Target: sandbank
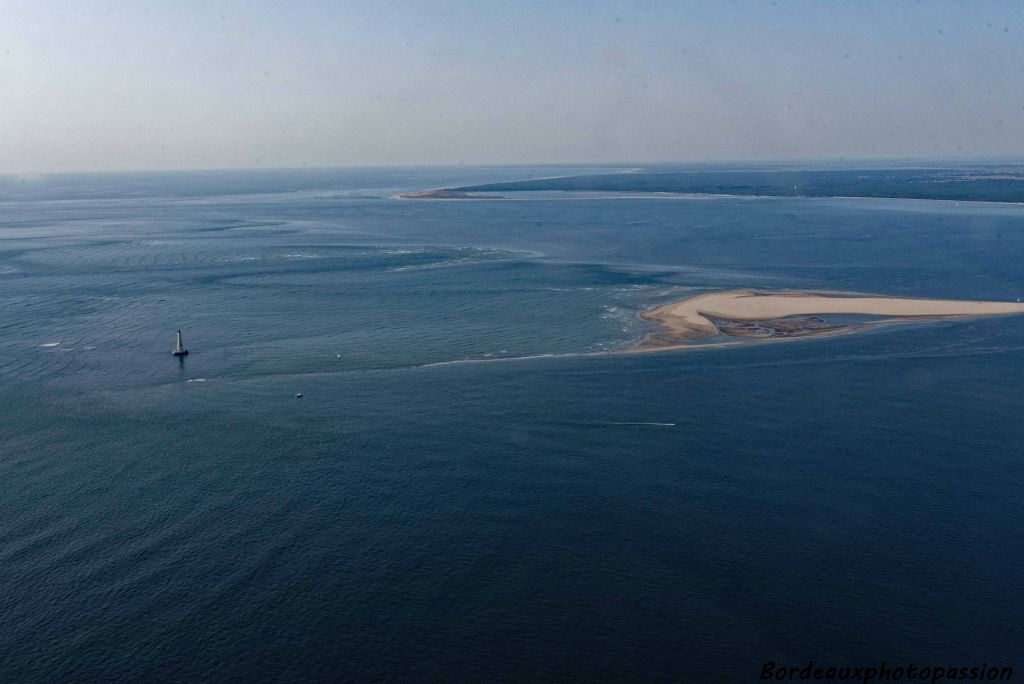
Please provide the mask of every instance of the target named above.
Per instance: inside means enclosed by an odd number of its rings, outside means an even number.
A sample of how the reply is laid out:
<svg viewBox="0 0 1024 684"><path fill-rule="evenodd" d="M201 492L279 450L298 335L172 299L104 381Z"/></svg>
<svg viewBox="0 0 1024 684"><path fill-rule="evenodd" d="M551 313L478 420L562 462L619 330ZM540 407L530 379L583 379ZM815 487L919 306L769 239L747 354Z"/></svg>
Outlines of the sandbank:
<svg viewBox="0 0 1024 684"><path fill-rule="evenodd" d="M906 322L1017 314L1024 313L1024 302L1009 302L905 298L842 292L732 290L704 294L660 306L640 315L644 318L658 323L662 330L650 336L633 352L701 346L699 341L717 338L720 344L735 344L741 340L724 341L724 338L744 338L750 342L842 334L864 330L879 325ZM879 317L855 322L828 321L820 317L829 315Z"/></svg>

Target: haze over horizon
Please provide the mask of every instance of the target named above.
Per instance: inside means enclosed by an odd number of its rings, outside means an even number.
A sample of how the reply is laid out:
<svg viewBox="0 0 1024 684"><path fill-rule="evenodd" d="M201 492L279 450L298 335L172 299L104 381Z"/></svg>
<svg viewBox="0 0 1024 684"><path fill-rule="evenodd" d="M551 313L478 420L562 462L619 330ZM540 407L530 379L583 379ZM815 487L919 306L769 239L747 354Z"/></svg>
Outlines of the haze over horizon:
<svg viewBox="0 0 1024 684"><path fill-rule="evenodd" d="M53 4L0 0L0 82L5 86L0 115L0 173L420 164L646 163L730 160L1024 157L1024 6L1008 2L862 3L847 5L786 2L758 4L598 2L580 3L349 3L309 2L286 8L270 2L153 3L98 2L69 11Z"/></svg>

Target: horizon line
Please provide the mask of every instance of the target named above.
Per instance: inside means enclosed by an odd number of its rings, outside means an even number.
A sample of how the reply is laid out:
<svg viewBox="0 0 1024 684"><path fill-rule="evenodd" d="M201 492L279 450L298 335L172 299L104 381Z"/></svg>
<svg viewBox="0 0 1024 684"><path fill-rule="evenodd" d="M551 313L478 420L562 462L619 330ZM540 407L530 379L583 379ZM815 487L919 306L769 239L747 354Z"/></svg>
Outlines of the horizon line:
<svg viewBox="0 0 1024 684"><path fill-rule="evenodd" d="M755 166L817 164L846 165L866 164L879 165L996 164L1024 164L1024 156L993 157L989 156L961 157L849 157L827 158L723 159L692 161L645 161L562 162L466 163L461 162L313 165L293 166L238 166L113 169L30 171L0 171L0 178L38 178L50 176L89 175L111 175L244 172L318 171L368 169L396 169L519 168L561 168L570 167L593 168L621 168L683 166L729 166L744 165Z"/></svg>

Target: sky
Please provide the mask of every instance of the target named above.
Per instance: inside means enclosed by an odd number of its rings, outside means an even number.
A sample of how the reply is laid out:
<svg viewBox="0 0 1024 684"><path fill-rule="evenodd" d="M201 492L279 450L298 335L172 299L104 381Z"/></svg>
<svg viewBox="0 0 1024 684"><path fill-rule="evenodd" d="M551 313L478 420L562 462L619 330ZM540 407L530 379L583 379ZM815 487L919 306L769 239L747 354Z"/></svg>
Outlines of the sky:
<svg viewBox="0 0 1024 684"><path fill-rule="evenodd" d="M902 2L718 2L502 1L449 2L205 0L101 1L0 0L0 173L375 165L604 163L1024 157L1024 2Z"/></svg>

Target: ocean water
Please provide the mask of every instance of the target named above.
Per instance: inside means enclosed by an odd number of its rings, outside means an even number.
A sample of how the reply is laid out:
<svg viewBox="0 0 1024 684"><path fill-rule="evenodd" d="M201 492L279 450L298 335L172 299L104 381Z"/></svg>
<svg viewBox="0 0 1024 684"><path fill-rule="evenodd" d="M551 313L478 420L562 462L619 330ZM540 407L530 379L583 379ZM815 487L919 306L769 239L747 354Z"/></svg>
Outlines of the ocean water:
<svg viewBox="0 0 1024 684"><path fill-rule="evenodd" d="M1024 520L1024 317L903 325L845 337L686 352L618 355L648 331L638 312L694 291L731 287L816 288L911 296L1013 300L1024 295L1024 208L1014 205L878 199L764 198L399 201L395 193L601 169L445 168L70 176L0 179L0 681L756 681L763 662L871 665L886 661L968 666L987 662L1023 667ZM180 361L169 354L179 327L191 355Z"/></svg>

